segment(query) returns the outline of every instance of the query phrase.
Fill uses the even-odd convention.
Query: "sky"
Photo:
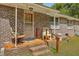
[[[45,6],[51,7],[53,4],[54,3],[44,3]]]

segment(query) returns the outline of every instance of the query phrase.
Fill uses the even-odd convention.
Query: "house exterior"
[[[21,4],[23,3],[19,4],[15,3],[17,4],[4,3],[6,4],[0,4],[0,21],[4,19],[5,19],[5,23],[7,21],[9,21],[8,26],[9,24],[9,31],[11,28],[12,33],[13,31],[15,35],[23,35],[24,33],[25,37],[26,38],[31,37],[33,37],[31,38],[36,37],[36,31],[37,33],[36,29],[38,29],[38,37],[41,38],[42,36],[43,30],[44,30],[48,29],[50,32],[56,34],[56,33],[60,33],[64,36],[67,32],[69,35],[75,35],[76,32],[79,32],[79,19],[78,19],[68,16],[60,14],[60,12],[56,10],[54,10],[41,6],[37,4],[33,4],[27,3],[29,4]],[[3,38],[1,35],[3,34],[0,34],[0,43],[3,41],[4,42],[11,41],[11,38],[7,40],[8,39],[4,40],[4,41],[2,40],[9,36],[7,33],[9,33],[8,31],[5,36],[5,34],[4,33],[5,38]],[[0,28],[4,27],[3,26],[2,27],[0,23]],[[0,30],[1,33],[3,30]],[[4,25],[3,23],[2,25]],[[5,28],[4,30],[6,30]],[[12,34],[11,32],[10,34]],[[16,32],[18,33],[15,33]]]

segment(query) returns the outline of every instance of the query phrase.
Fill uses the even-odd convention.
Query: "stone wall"
[[[11,33],[12,35],[11,27],[14,32],[15,30],[15,8],[13,7],[11,7],[0,5],[0,49],[5,41],[6,42],[10,41],[11,43]],[[20,9],[18,9],[18,26],[17,24],[18,28],[18,32],[19,34],[23,34],[23,14],[24,10]]]
[[[33,54],[29,51],[28,47],[19,47],[15,48],[5,49],[4,54],[6,56],[31,56]]]
[[[13,31],[15,31],[15,8],[13,7],[11,7],[0,5],[0,18],[8,19],[10,23],[11,28],[12,26]],[[23,22],[22,19],[23,21],[23,16],[24,10],[22,9],[18,9],[18,30],[19,34],[23,34]]]
[[[40,13],[35,12],[34,15],[34,28],[36,33],[36,28],[40,29],[38,30],[39,32],[39,37],[43,36],[42,35],[42,31],[43,27],[49,27],[49,22],[50,16]]]
[[[69,26],[67,21],[69,20],[65,18],[60,18],[60,28],[58,32],[61,33],[63,34],[61,35],[65,35],[67,33],[71,36],[75,35],[74,34],[74,25],[73,27],[74,23],[72,26]],[[72,29],[67,29],[70,28]],[[71,22],[72,22],[72,21],[71,20]]]
[[[11,34],[11,28],[9,24],[9,20],[8,20],[1,18],[0,19],[0,48],[4,46],[2,45],[6,42],[11,42],[12,35]]]
[[[50,28],[50,26],[49,21],[51,17],[47,15],[40,13],[35,12],[34,15],[34,28],[36,33],[36,28],[40,29],[39,30],[39,37],[43,36],[42,35],[42,31],[43,27],[47,27]],[[56,33],[62,33],[64,37],[65,33],[68,33],[73,36],[74,34],[74,29],[68,29],[67,26],[68,28],[67,23],[67,19],[63,18],[60,18],[60,24],[58,25],[59,27],[59,29],[56,29]],[[53,29],[52,31],[54,31]],[[73,25],[73,27],[74,27],[74,26]]]

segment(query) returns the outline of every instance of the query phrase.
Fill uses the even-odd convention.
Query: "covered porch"
[[[49,18],[53,16],[51,13],[52,10],[45,9],[42,7],[36,4],[2,4],[0,5],[4,5],[4,6],[9,8],[13,8],[13,12],[14,16],[12,17],[14,17],[13,21],[10,21],[10,18],[9,20],[10,24],[7,24],[11,26],[9,26],[11,33],[9,33],[13,35],[12,36],[10,40],[14,43],[15,47],[17,46],[18,42],[22,42],[35,39],[37,38],[41,38],[42,40],[42,35],[43,27],[48,27],[49,25],[48,26],[49,22],[48,24],[49,21],[46,22],[48,23],[42,24],[44,22],[42,21],[44,18],[44,21],[49,19]],[[40,17],[41,15],[45,16],[40,18],[42,19],[40,19],[39,15]],[[42,22],[38,24],[39,20],[38,22],[38,19]],[[48,19],[45,19],[46,16]],[[54,19],[55,21],[55,17],[54,15]],[[55,10],[54,13],[56,12]],[[55,34],[55,29],[54,32]],[[55,25],[55,22],[54,23]],[[48,25],[45,25],[46,24]]]

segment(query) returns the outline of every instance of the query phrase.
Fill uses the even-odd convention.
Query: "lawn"
[[[59,53],[56,53],[56,49],[54,48],[51,49],[52,55],[65,56],[79,56],[79,37],[75,37],[77,36],[73,37],[72,37],[68,43],[66,40],[63,40],[60,44],[60,49]]]

